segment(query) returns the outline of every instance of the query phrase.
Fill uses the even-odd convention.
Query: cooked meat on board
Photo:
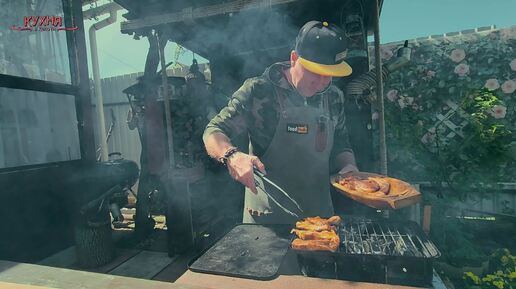
[[[365,178],[356,176],[350,176],[340,180],[339,184],[346,188],[357,192],[371,194],[378,194],[378,193],[386,195],[390,194],[390,184],[386,178],[378,177],[369,177]]]

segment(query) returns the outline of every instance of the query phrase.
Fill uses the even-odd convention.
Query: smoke
[[[215,19],[199,19],[195,22],[183,23],[183,33],[179,32],[174,35],[174,30],[171,36],[172,40],[179,43],[209,59],[216,71],[222,72],[240,81],[245,78],[260,74],[266,67],[275,62],[289,60],[289,53],[293,47],[295,38],[300,27],[304,23],[298,23],[288,15],[284,8],[264,8],[262,9],[253,9],[236,13],[230,13],[220,16]],[[215,79],[219,76],[214,72]]]

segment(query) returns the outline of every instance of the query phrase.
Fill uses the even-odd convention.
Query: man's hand
[[[344,167],[337,173],[340,175],[344,175],[348,173],[355,172],[359,172],[358,168],[354,165],[353,164],[349,164]]]
[[[250,189],[253,193],[257,194],[257,191],[254,179],[254,175],[253,171],[255,167],[263,173],[265,174],[265,168],[264,164],[260,161],[258,157],[249,155],[241,152],[237,152],[228,159],[227,164],[228,169],[231,176],[237,181],[241,183]]]

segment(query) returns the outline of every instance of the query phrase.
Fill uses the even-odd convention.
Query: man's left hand
[[[359,172],[358,168],[355,165],[349,164],[344,167],[338,172],[339,175],[343,175],[352,172]]]

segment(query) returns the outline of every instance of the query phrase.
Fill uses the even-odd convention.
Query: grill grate
[[[347,254],[356,254],[386,256],[398,256],[424,258],[437,257],[439,253],[435,246],[424,237],[420,236],[409,226],[399,226],[395,224],[389,223],[378,222],[366,219],[356,218],[346,218],[340,226],[341,245],[340,251]]]

